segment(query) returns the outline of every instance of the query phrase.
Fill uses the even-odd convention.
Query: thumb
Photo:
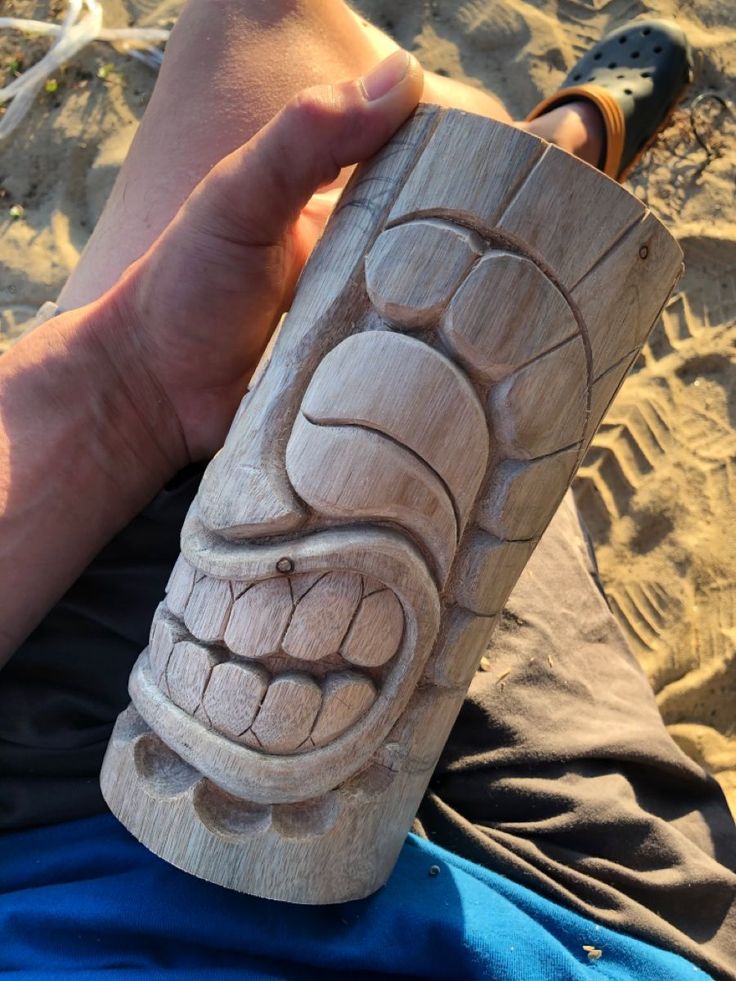
[[[212,234],[243,245],[268,245],[278,243],[316,191],[335,180],[343,168],[366,159],[380,149],[416,107],[423,89],[423,72],[417,60],[406,51],[397,50],[363,78],[304,90],[285,106],[252,140],[220,161],[200,185],[188,203],[197,225]]]

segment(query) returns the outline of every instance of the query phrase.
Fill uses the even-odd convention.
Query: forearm
[[[181,441],[172,424],[170,411],[140,363],[115,304],[108,295],[90,306],[57,317],[38,327],[0,359],[0,648],[1,666],[106,542],[138,512],[184,461],[178,452]]]
[[[0,663],[8,657],[106,542],[138,512],[170,476],[191,459],[206,459],[220,448],[261,353],[288,300],[302,264],[329,213],[329,206],[314,195],[343,169],[374,155],[416,107],[424,83],[418,62],[398,51],[364,78],[306,90],[247,143],[213,166],[151,247],[109,291],[91,305],[45,322],[0,360]]]

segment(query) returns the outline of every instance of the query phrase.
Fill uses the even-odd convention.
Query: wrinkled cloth
[[[511,595],[490,653],[490,671],[477,673],[418,815],[424,833],[445,847],[603,923],[683,954],[717,975],[736,979],[736,829],[719,784],[677,747],[666,730],[650,687],[596,584],[591,556],[570,495],[561,507]]]
[[[249,897],[194,879],[150,854],[109,815],[0,836],[0,972],[9,971],[19,981],[102,978],[118,981],[224,981],[234,979],[454,978],[502,981],[583,981],[593,972],[612,981],[690,981],[708,976],[675,955],[594,924],[519,885],[410,835],[387,886],[363,901],[319,907],[304,907]]]
[[[717,977],[736,979],[736,830],[718,784],[678,749],[667,733],[647,682],[596,585],[589,551],[569,497],[551,524],[512,595],[490,653],[490,671],[478,672],[419,813],[417,829],[432,841],[592,922],[681,955]],[[98,785],[99,769],[114,719],[127,703],[127,675],[147,639],[151,618],[178,552],[179,530],[202,471],[193,467],[170,485],[101,553],[0,674],[0,828],[13,831],[105,812]],[[493,943],[493,925],[489,922],[487,943]]]

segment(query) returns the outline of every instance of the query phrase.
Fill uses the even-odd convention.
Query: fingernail
[[[384,96],[404,79],[409,71],[410,61],[410,55],[405,50],[397,50],[374,68],[371,72],[359,80],[364,95],[367,101],[375,101]]]

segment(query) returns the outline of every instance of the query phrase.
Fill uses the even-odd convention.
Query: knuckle
[[[322,85],[301,91],[297,94],[286,109],[298,123],[310,129],[326,133],[333,129],[340,121],[343,115],[342,108],[334,86],[330,85]]]
[[[199,206],[198,211],[217,211],[227,208],[232,192],[232,177],[227,167],[221,161],[212,168],[202,181],[191,199]]]
[[[240,224],[244,208],[240,184],[232,168],[226,159],[214,166],[191,196],[185,207],[189,226],[198,234],[229,234],[228,229],[234,228]]]

